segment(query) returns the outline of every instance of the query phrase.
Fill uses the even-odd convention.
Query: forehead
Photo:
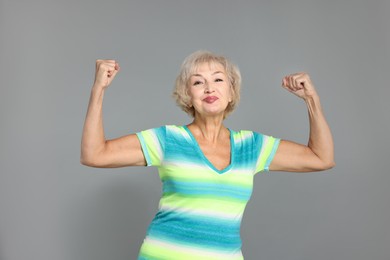
[[[224,66],[218,62],[214,61],[210,61],[208,62],[204,62],[194,65],[191,72],[191,76],[195,76],[197,74],[211,74],[215,72],[219,71],[225,74],[226,74],[226,72]]]

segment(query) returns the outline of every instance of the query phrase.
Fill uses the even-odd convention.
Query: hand
[[[94,86],[96,87],[100,87],[104,89],[108,87],[120,69],[119,64],[114,60],[100,60],[100,59],[96,61],[96,66],[95,79]]]
[[[282,87],[301,98],[305,99],[305,100],[309,97],[311,97],[317,94],[313,84],[312,83],[308,74],[303,72],[299,73],[297,73],[288,75],[283,78],[282,83]]]

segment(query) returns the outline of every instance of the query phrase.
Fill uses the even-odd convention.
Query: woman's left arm
[[[319,97],[312,83],[308,74],[304,73],[295,73],[287,76],[283,78],[282,86],[287,90],[292,93],[303,99],[307,105],[309,117],[310,129],[310,134],[308,144],[304,145],[298,144],[290,141],[282,140],[281,141],[269,169],[273,171],[283,171],[302,172],[319,171],[329,169],[335,166],[334,157],[334,146],[331,132],[322,110]]]

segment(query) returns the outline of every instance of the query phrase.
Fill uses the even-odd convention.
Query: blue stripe
[[[217,248],[225,250],[241,247],[240,228],[240,221],[229,221],[221,219],[214,219],[210,217],[189,215],[168,211],[159,211],[153,221],[153,222],[148,231],[148,236],[169,241],[180,244],[195,244],[210,248]]]
[[[231,185],[218,183],[190,182],[178,181],[174,180],[166,180],[163,184],[163,194],[169,193],[173,193],[185,195],[212,196],[223,198],[235,199],[245,201],[249,200],[252,192],[252,188],[247,188],[239,187]]]
[[[166,144],[165,146],[166,134],[166,127],[164,126],[157,128],[154,129],[154,132],[158,139],[161,147],[162,152],[163,151],[165,151],[165,148]],[[163,153],[164,155],[164,152]]]
[[[271,152],[270,155],[269,155],[264,168],[265,171],[269,171],[269,166],[272,161],[273,158],[276,152],[280,142],[280,139],[276,139],[275,141]]]

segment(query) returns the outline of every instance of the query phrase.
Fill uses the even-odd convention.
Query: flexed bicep
[[[116,168],[128,166],[146,166],[146,161],[138,138],[135,134],[131,134],[114,139],[105,141],[105,143],[101,150],[96,151],[88,157],[86,157],[82,163],[87,166],[101,168]]]
[[[272,171],[302,172],[306,172],[323,170],[323,164],[319,157],[307,146],[290,141],[285,140],[281,140],[281,141],[269,168]]]

